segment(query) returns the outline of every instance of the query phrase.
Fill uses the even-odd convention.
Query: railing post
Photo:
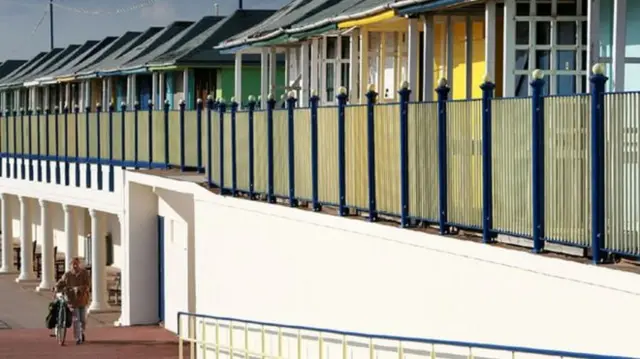
[[[482,189],[483,193],[483,220],[482,224],[483,232],[483,243],[491,243],[493,240],[493,204],[492,171],[492,102],[495,85],[486,75],[483,84],[480,86],[483,94],[482,99],[482,175],[483,185]]]
[[[151,169],[153,168],[153,104],[152,100],[149,100],[148,105],[148,157],[149,159],[148,168]]]
[[[438,122],[438,171],[439,193],[439,220],[440,234],[444,235],[449,233],[449,229],[447,215],[448,215],[447,198],[447,143],[447,107],[448,95],[450,91],[446,79],[443,78],[439,80],[438,88],[436,90],[437,94]]]
[[[368,196],[369,208],[368,219],[371,223],[377,221],[378,217],[377,209],[376,186],[375,137],[375,107],[377,96],[374,85],[369,85],[368,92],[366,93],[367,101],[367,152],[368,174]]]
[[[532,199],[533,239],[533,253],[541,253],[544,249],[544,239],[545,235],[544,226],[544,107],[543,88],[545,83],[541,70],[534,70],[532,74],[533,81],[530,84],[532,88],[532,191]]]
[[[98,190],[103,190],[103,176],[102,165],[101,148],[102,144],[101,137],[101,121],[102,105],[99,103],[97,103],[96,108],[96,120],[97,148],[97,186]]]
[[[85,109],[85,123],[86,121],[85,130],[86,152],[85,165],[86,163],[85,174],[85,180],[86,188],[91,188],[92,181],[91,176],[91,167],[90,136],[90,131],[91,121],[90,117],[91,109],[89,105]]]
[[[180,169],[183,173],[186,169],[186,161],[185,156],[186,150],[185,145],[186,147],[185,138],[185,108],[186,106],[184,100],[180,100],[180,104],[179,105],[180,109],[179,114],[179,129],[180,151]]]
[[[68,124],[69,118],[68,119],[69,112],[69,108],[65,104],[64,113],[64,162],[65,160],[64,170],[65,186],[70,186],[70,181],[69,174],[70,176],[69,159],[69,143],[68,128],[69,122]]]
[[[295,97],[295,92],[291,91],[287,99],[288,123],[288,162],[289,172],[288,176],[289,184],[289,203],[291,207],[298,207],[298,202],[295,195],[295,131],[294,117],[295,115],[295,107],[297,100]]]
[[[318,97],[314,90],[309,100],[310,102],[310,114],[311,156],[312,198],[312,209],[316,212],[321,210],[321,206],[319,202],[318,175],[318,111],[319,95]]]
[[[60,110],[57,105],[54,109],[54,120],[55,132],[54,130],[55,138],[55,183],[57,184],[61,184],[61,179],[60,156],[60,139],[59,122]]]
[[[232,196],[237,196],[237,163],[236,128],[236,117],[239,105],[233,97],[231,100],[231,116],[230,120],[231,130],[231,157],[232,163],[231,167],[232,171],[231,188],[231,192]]]
[[[402,84],[399,92],[400,102],[400,169],[400,190],[401,212],[401,227],[409,227],[409,196],[408,145],[408,114],[409,100],[411,92],[409,88],[409,83],[405,81]]]
[[[51,110],[46,108],[45,113],[45,165],[46,169],[45,173],[46,177],[46,183],[51,183],[51,173],[50,158],[51,154],[50,147],[50,118]],[[14,138],[14,148],[16,143]],[[15,132],[15,124],[14,126],[14,134]],[[15,162],[14,165],[15,167]]]
[[[164,115],[163,123],[164,157],[165,166],[167,169],[171,167],[170,158],[170,154],[169,127],[169,117],[170,103],[168,98],[163,105],[163,117]]]
[[[196,131],[197,139],[196,137],[197,161],[196,172],[202,174],[206,170],[204,169],[202,155],[203,151],[202,134],[203,130],[202,125],[202,117],[203,103],[202,99],[198,98],[196,108],[196,127],[197,125]]]
[[[592,232],[592,260],[595,265],[604,262],[604,252],[606,231],[605,224],[605,140],[605,104],[604,100],[605,84],[608,79],[604,74],[605,70],[603,64],[595,64],[592,70],[593,74],[590,79],[591,85],[591,179],[591,194],[592,210],[591,214]]]
[[[219,182],[220,194],[225,194],[224,185],[224,116],[226,109],[226,105],[223,99],[219,99],[218,109],[219,115],[219,172],[220,170],[219,178]]]
[[[121,135],[120,133],[121,139],[121,169],[125,170],[126,166],[126,122],[125,124],[126,119],[126,115],[127,105],[123,100],[120,107],[121,117]]]
[[[36,126],[37,136],[36,134],[37,141],[36,146],[36,150],[38,154],[36,158],[37,158],[36,164],[37,168],[37,172],[36,176],[38,182],[42,182],[42,164],[41,157],[42,159],[41,138],[41,130],[40,119],[42,112],[40,108],[37,108],[36,113]],[[7,147],[7,153],[8,151],[8,145]],[[8,129],[7,134],[8,136]]]
[[[206,170],[207,176],[207,184],[210,189],[213,185],[212,172],[213,161],[212,160],[212,114],[214,101],[211,95],[208,95],[207,100],[207,166]]]
[[[139,112],[141,108],[139,103],[136,101],[134,105],[134,169],[138,170],[140,168],[139,163]]]
[[[6,137],[8,137],[4,140],[5,144],[5,156],[4,154],[5,162],[5,173],[6,177],[10,178],[10,170],[11,168],[9,158],[10,158],[9,137],[11,135],[9,132],[11,116],[10,117],[11,112],[7,109],[4,114],[5,114],[4,118],[5,126]]]
[[[347,91],[345,87],[340,87],[337,95],[338,107],[338,117],[337,121],[338,131],[337,135],[338,139],[338,176],[339,198],[339,206],[338,211],[340,216],[345,216],[349,214],[349,211],[346,202],[346,157],[345,110],[347,99]]]
[[[26,180],[26,176],[25,153],[25,111],[22,107],[20,110],[20,118],[21,138],[20,155],[21,159],[20,164],[20,171],[21,175],[20,176],[22,180]]]
[[[254,191],[254,183],[255,179],[254,164],[254,114],[256,106],[256,102],[255,98],[252,94],[248,99],[248,148],[249,174],[249,195],[250,199],[254,199],[255,194]]]
[[[74,130],[75,144],[75,186],[80,188],[80,169],[79,140],[80,142],[78,126],[79,128],[79,106],[76,104],[74,107],[74,120],[75,126]]]
[[[267,199],[268,203],[275,203],[276,199],[274,193],[274,151],[273,128],[273,112],[275,108],[276,101],[271,93],[267,102],[267,154],[268,158],[267,185]]]
[[[114,106],[113,102],[109,104],[108,124],[109,138],[108,158],[109,166],[108,188],[109,192],[114,192],[114,183],[115,181],[113,151],[114,142],[113,139],[114,135],[113,130],[113,118]]]
[[[28,138],[29,138],[28,152],[29,152],[28,160],[29,162],[28,166],[29,170],[28,171],[28,177],[30,181],[34,181],[33,155],[34,157],[33,151],[33,147],[32,143],[34,139],[31,137],[33,126],[33,110],[29,110],[28,113],[29,134]]]

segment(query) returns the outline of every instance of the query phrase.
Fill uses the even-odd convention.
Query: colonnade
[[[0,198],[0,224],[2,228],[2,265],[0,269],[0,274],[5,275],[17,274],[16,282],[20,283],[29,282],[37,282],[37,278],[34,272],[34,259],[31,210],[32,205],[39,205],[40,211],[40,232],[42,255],[42,266],[40,282],[36,290],[41,291],[50,291],[55,284],[55,263],[54,242],[51,215],[52,206],[61,205],[64,213],[64,235],[65,270],[70,270],[71,259],[78,256],[78,241],[79,233],[76,225],[77,221],[75,217],[83,218],[86,209],[23,196],[17,196],[20,208],[20,268],[16,268],[13,256],[14,250],[11,200],[9,202],[9,194],[1,193]],[[105,213],[89,208],[88,212],[91,219],[91,285],[92,289],[91,302],[89,308],[89,312],[99,312],[109,310],[107,287],[106,255],[107,255],[106,231],[101,223]],[[119,216],[121,227],[123,218]]]

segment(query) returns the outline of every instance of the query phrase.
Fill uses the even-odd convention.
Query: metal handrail
[[[468,348],[468,359],[474,358],[473,349],[491,350],[511,353],[511,358],[516,358],[516,354],[525,354],[542,355],[561,358],[608,359],[632,359],[633,357],[616,356],[525,347],[499,345],[495,344],[466,342],[428,338],[406,337],[345,331],[341,330],[265,322],[228,317],[182,312],[177,312],[177,334],[179,342],[179,358],[184,359],[184,345],[188,342],[190,349],[190,358],[195,358],[195,352],[196,346],[215,350],[215,359],[220,359],[220,351],[226,352],[229,358],[234,358],[234,355],[247,358],[276,359],[292,359],[282,356],[283,330],[297,331],[297,359],[302,359],[302,345],[303,331],[317,333],[319,359],[328,359],[323,354],[324,340],[323,335],[332,335],[341,336],[340,341],[342,345],[341,359],[348,359],[349,338],[363,338],[368,339],[369,359],[375,359],[376,346],[374,340],[392,341],[397,343],[398,359],[404,359],[405,343],[414,343],[431,345],[430,358],[435,359],[437,354],[436,345],[463,348]],[[265,349],[265,338],[267,333],[271,333],[277,329],[277,355],[268,354]],[[249,331],[261,330],[261,353],[249,349]],[[237,330],[238,325],[244,332],[244,348],[234,345],[233,332]],[[220,344],[221,327],[228,326],[228,343]],[[207,326],[214,326],[214,342],[207,342],[206,330]],[[188,321],[188,330],[185,337],[182,325],[182,317],[186,317]],[[201,338],[198,339],[196,333],[198,324],[200,324]],[[221,325],[221,321],[229,324]],[[259,327],[250,329],[250,326]]]

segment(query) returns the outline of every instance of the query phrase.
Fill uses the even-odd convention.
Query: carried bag
[[[58,321],[58,317],[60,302],[56,300],[49,304],[48,313],[45,320],[47,329],[54,329]],[[72,312],[67,305],[65,308],[66,314],[66,323],[64,323],[66,328],[71,328],[73,321]]]

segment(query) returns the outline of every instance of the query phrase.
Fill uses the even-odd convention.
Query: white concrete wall
[[[620,318],[626,323],[640,322],[640,313],[636,310],[640,292],[640,277],[633,274],[591,266],[386,226],[212,194],[198,185],[139,174],[127,174],[128,180],[193,194],[195,228],[195,312],[263,321],[363,332],[607,354],[637,356],[640,352],[634,331],[611,328],[611,318]],[[167,318],[184,306],[184,287],[177,286],[177,281],[186,274],[181,268],[172,278],[177,292],[167,292]],[[170,269],[185,259],[177,254],[165,263]],[[174,245],[183,249],[184,227],[173,234],[182,239]],[[180,195],[181,207],[188,208],[190,197]],[[141,198],[129,199],[138,206]],[[157,207],[167,215],[163,205]]]

